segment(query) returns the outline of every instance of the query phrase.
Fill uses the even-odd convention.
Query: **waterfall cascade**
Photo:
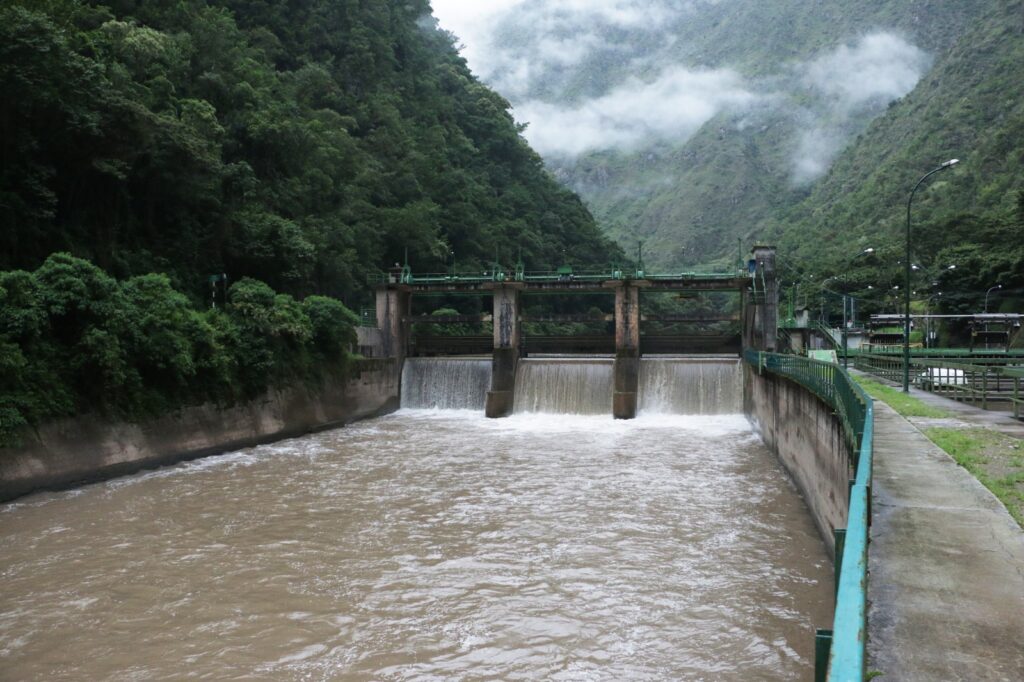
[[[527,358],[519,361],[515,386],[514,409],[516,413],[529,412],[538,412],[568,414],[611,414],[613,370],[613,360],[609,358]]]
[[[734,414],[742,411],[742,374],[739,361],[731,358],[642,358],[640,364],[639,411],[648,414],[684,414],[699,415]],[[515,413],[540,413],[610,415],[613,389],[613,360],[609,358],[525,358],[519,361],[515,389]],[[401,389],[401,405],[405,408],[466,409],[482,411],[491,378],[491,360],[483,358],[410,358],[405,361]]]
[[[708,415],[717,414],[733,414],[742,412],[742,373],[739,360],[728,358],[642,358],[640,369],[639,411],[649,413]]]
[[[480,358],[409,358],[405,360],[401,384],[401,404],[402,408],[437,409],[462,409],[483,410],[486,396],[491,380],[491,360]]]

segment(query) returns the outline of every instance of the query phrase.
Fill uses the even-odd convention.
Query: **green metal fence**
[[[836,529],[836,541],[837,593],[832,630],[819,630],[816,637],[816,664],[815,679],[836,682],[863,682],[866,670],[866,647],[867,559],[873,443],[873,402],[840,366],[836,364],[812,360],[804,357],[746,350],[743,357],[759,374],[766,372],[787,378],[808,389],[834,410],[840,419],[853,460],[855,474],[850,487],[846,530]]]
[[[942,358],[934,356],[921,356],[916,353],[911,360],[911,381],[918,388],[976,405],[988,409],[997,403],[1008,404],[1016,418],[1024,417],[1024,357],[962,357]],[[890,354],[860,352],[853,357],[854,367],[860,370],[896,383],[902,382],[903,366],[903,357]]]

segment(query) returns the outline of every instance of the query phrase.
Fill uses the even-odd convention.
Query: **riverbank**
[[[156,419],[135,423],[109,421],[92,415],[55,421],[22,434],[22,446],[0,449],[0,501],[10,500],[37,490],[53,490],[129,474],[138,471],[323,430],[392,411],[398,408],[400,378],[398,361],[386,359],[355,360],[347,379],[326,378],[320,387],[300,385],[271,389],[254,401],[228,408],[206,405],[186,408]]]

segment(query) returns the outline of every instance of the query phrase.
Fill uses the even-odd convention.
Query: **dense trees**
[[[100,411],[127,417],[153,416],[181,406],[206,402],[227,404],[256,395],[273,384],[288,381],[316,381],[326,373],[344,370],[348,350],[355,341],[356,316],[335,299],[313,295],[300,302],[253,279],[243,279],[230,286],[227,306],[197,311],[171,284],[165,274],[144,274],[119,282],[89,262],[64,253],[52,254],[35,272],[9,271],[0,274],[0,443],[8,442],[18,427],[85,411]]]
[[[508,262],[519,252],[534,267],[557,263],[567,252],[579,265],[602,263],[622,257],[601,235],[581,202],[548,175],[512,120],[507,102],[474,79],[446,33],[436,28],[427,0],[0,0],[0,272],[0,439],[18,426],[95,407],[130,415],[151,414],[200,400],[232,401],[259,392],[275,381],[313,376],[322,365],[338,367],[353,339],[355,318],[338,298],[355,305],[367,301],[366,274],[408,256],[418,271],[443,269],[454,251],[461,267],[479,269],[497,254]],[[226,308],[205,309],[211,275],[224,273],[232,283]]]
[[[557,185],[522,139],[503,99],[474,80],[446,34],[435,28],[426,0],[315,1],[119,0],[96,4],[67,0],[6,2],[0,12],[0,121],[2,157],[0,268],[35,267],[52,251],[65,250],[94,261],[119,278],[159,270],[188,295],[197,296],[210,273],[251,276],[294,295],[320,293],[352,300],[360,296],[367,272],[401,259],[407,247],[417,269],[441,269],[452,250],[466,267],[486,263],[496,251],[509,261],[518,250],[533,265],[556,263],[565,249],[585,264],[610,260],[608,245],[577,198]]]

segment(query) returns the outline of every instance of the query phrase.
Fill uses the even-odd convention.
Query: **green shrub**
[[[50,256],[36,272],[0,272],[0,444],[12,444],[18,428],[84,412],[100,412],[127,419],[154,416],[188,405],[209,402],[228,404],[260,394],[273,384],[313,378],[330,367],[344,367],[348,349],[354,344],[357,317],[338,300],[316,295],[301,303],[254,279],[240,279],[230,288],[227,309],[196,310],[165,274],[145,274],[119,282],[89,262],[62,252]]]

